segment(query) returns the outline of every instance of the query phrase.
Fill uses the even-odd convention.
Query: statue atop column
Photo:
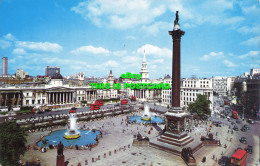
[[[178,11],[176,11],[176,16],[174,22],[174,30],[176,30],[180,29],[179,23],[178,22],[179,20]]]
[[[57,149],[57,154],[59,155],[63,155],[63,150],[64,146],[61,142],[60,140],[60,144],[59,142]]]

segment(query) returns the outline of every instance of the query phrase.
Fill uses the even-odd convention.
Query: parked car
[[[238,126],[235,125],[233,128],[233,130],[238,131]]]
[[[76,107],[72,107],[71,110],[77,110],[77,108]]]
[[[241,129],[241,131],[246,132],[247,130],[248,129],[243,126]]]
[[[227,156],[223,156],[218,160],[218,164],[222,166],[225,166],[230,165],[230,160]]]
[[[240,142],[246,144],[247,142],[246,137],[241,137]]]
[[[237,118],[236,123],[240,124],[241,122],[242,121],[238,119]]]
[[[248,119],[248,123],[253,124],[256,122],[252,119]]]
[[[52,110],[50,109],[45,109],[45,112],[50,112]]]
[[[76,110],[70,110],[69,113],[76,113]]]
[[[8,120],[16,120],[16,118],[14,117],[8,117]]]
[[[248,153],[252,154],[253,150],[253,147],[249,145],[248,144],[247,148],[244,149],[248,152],[246,153]]]
[[[246,125],[242,126],[248,130],[250,129],[249,125],[245,124]]]
[[[234,125],[236,123],[233,121],[231,121],[231,125]]]

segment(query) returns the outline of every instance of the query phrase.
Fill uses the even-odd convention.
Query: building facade
[[[189,78],[187,79],[181,79],[180,99],[181,103],[180,101],[181,108],[182,107],[188,108],[188,105],[192,103],[197,99],[197,95],[199,94],[203,95],[207,95],[209,101],[211,101],[210,108],[210,110],[213,110],[213,94],[212,79],[201,79]],[[166,89],[162,90],[162,103],[170,106],[172,102],[171,101],[171,89],[165,90]],[[172,88],[172,79],[170,78],[166,78],[165,80],[164,78],[164,83],[170,83],[170,84]]]
[[[49,76],[52,77],[55,73],[59,73],[60,75],[60,67],[52,66],[46,66],[45,71],[45,76]]]

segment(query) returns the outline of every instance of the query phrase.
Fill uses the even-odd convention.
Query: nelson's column
[[[180,30],[178,11],[176,13],[176,18],[175,18],[173,31],[169,31],[169,33],[172,37],[173,41],[173,49],[172,84],[172,108],[168,110],[165,114],[166,118],[166,129],[164,133],[160,137],[156,139],[150,140],[150,146],[166,151],[179,155],[181,154],[182,149],[190,147],[193,153],[194,152],[199,143],[197,140],[195,142],[185,131],[186,126],[185,123],[185,118],[190,114],[180,108],[180,50],[180,46],[181,38],[184,34],[184,31]]]

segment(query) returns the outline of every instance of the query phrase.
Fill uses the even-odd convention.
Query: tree
[[[25,133],[23,129],[14,121],[7,121],[9,122],[4,122],[1,124],[0,125],[0,162],[2,165],[9,166],[13,166],[17,165],[17,161],[19,160],[20,155],[22,155],[25,153],[26,149],[25,143],[27,142],[25,137]]]
[[[207,98],[207,95],[204,95],[198,94],[197,99],[192,103],[188,105],[189,107],[189,109],[191,112],[195,112],[200,116],[206,115],[210,115],[211,113],[209,106],[210,106],[211,100],[210,102]]]

